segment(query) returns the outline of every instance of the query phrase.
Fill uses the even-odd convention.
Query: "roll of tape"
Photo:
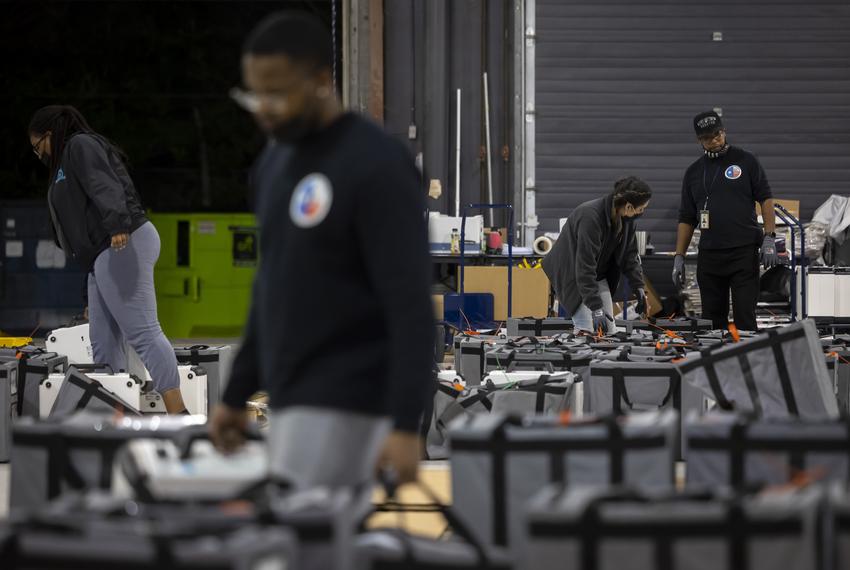
[[[547,255],[552,248],[553,244],[552,239],[546,236],[539,236],[533,243],[533,249],[536,254],[541,255]]]

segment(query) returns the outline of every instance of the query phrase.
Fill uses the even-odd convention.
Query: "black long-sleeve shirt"
[[[698,212],[707,208],[709,212],[709,229],[701,230],[700,250],[726,249],[761,244],[763,234],[756,217],[755,204],[772,198],[772,192],[763,168],[755,155],[733,145],[724,156],[716,159],[702,158],[694,162],[687,170],[683,179],[679,222],[698,227]]]
[[[408,152],[376,126],[358,116],[346,113],[325,129],[290,147],[270,143],[256,164],[253,177],[260,234],[260,260],[243,346],[236,358],[223,402],[237,408],[257,389],[268,390],[272,409],[302,405],[392,416],[397,430],[416,431],[432,382],[434,328],[429,290],[430,276],[424,202],[418,172]]]

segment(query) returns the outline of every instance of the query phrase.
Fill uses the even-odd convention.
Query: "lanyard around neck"
[[[714,185],[720,172],[723,170],[722,164],[716,168],[710,185],[707,185],[706,181],[707,179],[707,175],[708,159],[704,159],[703,180],[703,186],[706,194],[705,201],[703,209],[707,209],[710,193],[710,192]]]

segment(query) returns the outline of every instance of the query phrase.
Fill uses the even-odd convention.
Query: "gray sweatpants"
[[[373,481],[378,457],[384,442],[390,431],[391,423],[388,418],[370,416],[343,411],[315,407],[299,406],[270,412],[268,438],[270,458],[270,470],[272,475],[291,484],[297,489],[320,487],[338,488],[353,487]]]
[[[134,349],[149,372],[156,390],[161,393],[179,387],[178,365],[173,347],[165,336],[158,321],[154,283],[153,270],[160,253],[160,238],[154,226],[149,221],[132,233],[127,247],[119,252],[109,248],[98,256],[88,279],[88,292],[90,335],[95,362],[109,364],[115,371],[128,369],[128,364],[125,343]]]

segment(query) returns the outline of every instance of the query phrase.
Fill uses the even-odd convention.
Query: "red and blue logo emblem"
[[[732,180],[736,180],[741,177],[742,173],[742,169],[737,165],[731,165],[726,169],[725,174],[725,178]]]
[[[309,175],[300,181],[293,192],[290,205],[290,215],[293,222],[299,228],[311,228],[316,226],[324,220],[329,212],[332,204],[333,196],[331,185],[327,177],[321,174],[315,173]]]

